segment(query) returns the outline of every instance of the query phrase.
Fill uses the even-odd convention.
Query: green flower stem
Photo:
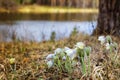
[[[116,62],[118,51],[115,51],[114,61],[115,60]]]
[[[84,61],[84,60],[83,56],[81,59],[82,69],[82,73],[85,74],[86,74],[86,65]]]

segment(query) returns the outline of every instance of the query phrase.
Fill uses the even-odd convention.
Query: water
[[[96,20],[96,15],[92,14],[87,15],[83,14],[70,14],[68,15],[64,14],[58,15],[60,14],[51,14],[51,17],[50,14],[32,15],[33,14],[27,15],[19,14],[15,15],[11,14],[1,14],[0,17],[1,17],[0,22],[0,41],[8,41],[6,42],[12,41],[13,37],[15,37],[20,40],[25,41],[35,41],[39,42],[45,40],[49,40],[52,32],[55,32],[56,34],[56,38],[54,39],[58,40],[67,37],[69,37],[75,26],[79,32],[91,35],[92,33],[95,28],[96,24],[97,24],[95,20]],[[62,17],[57,17],[60,16]],[[76,16],[78,17],[75,17]]]

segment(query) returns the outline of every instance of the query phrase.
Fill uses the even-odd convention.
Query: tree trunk
[[[56,0],[51,0],[51,6],[56,6]]]
[[[61,5],[58,6],[65,6],[65,0],[59,0],[59,4]]]
[[[108,35],[108,34],[118,36],[120,36],[120,0],[99,0],[99,10],[98,21],[97,28],[94,30],[93,35],[98,35],[99,33],[99,35],[103,34]]]

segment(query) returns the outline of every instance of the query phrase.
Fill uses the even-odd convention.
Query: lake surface
[[[79,32],[91,35],[96,26],[97,22],[96,23],[97,15],[98,14],[36,14],[38,15],[32,14],[13,14],[1,13],[0,16],[0,41],[12,41],[13,37],[15,37],[20,40],[25,41],[35,41],[39,42],[45,40],[49,40],[52,32],[55,32],[56,34],[56,38],[54,39],[58,40],[67,37],[69,37],[74,28],[76,27]]]

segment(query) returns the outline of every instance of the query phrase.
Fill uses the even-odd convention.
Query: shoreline
[[[11,9],[9,10],[2,8],[0,8],[0,13],[17,13],[32,14],[37,14],[52,13],[98,13],[98,9],[86,8],[72,8],[60,7],[56,7],[44,6],[32,5],[28,5],[26,6],[18,6],[18,8],[14,10]]]

